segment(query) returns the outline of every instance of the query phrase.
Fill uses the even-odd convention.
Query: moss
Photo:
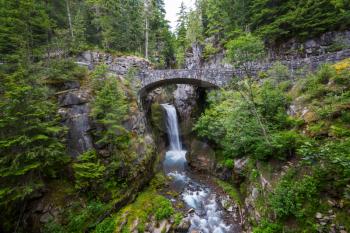
[[[97,225],[95,231],[94,229],[93,233],[113,233],[116,225],[116,220],[114,218],[110,217],[104,220],[99,224]]]
[[[165,132],[165,127],[163,117],[163,111],[161,105],[157,103],[153,103],[151,106],[151,123],[153,127],[152,128],[159,132]]]
[[[310,111],[306,113],[303,118],[304,118],[305,122],[308,123],[313,122],[318,120],[318,117],[316,113],[311,111]]]
[[[350,216],[347,210],[345,209],[343,210],[341,210],[336,213],[336,217],[335,222],[340,225],[343,225],[348,233],[350,230]]]
[[[219,179],[215,179],[215,181],[230,197],[231,198],[238,204],[241,206],[243,203],[241,196],[239,192],[235,187],[228,183]]]
[[[179,225],[184,216],[183,215],[181,212],[177,212],[174,216],[174,225],[177,226]]]
[[[208,59],[219,51],[219,49],[214,47],[212,43],[206,43],[204,47],[203,56],[204,60],[207,60]]]
[[[315,137],[323,135],[328,135],[329,125],[324,121],[321,121],[313,123],[308,126],[308,129],[310,136]]]
[[[116,226],[115,232],[130,232],[135,224],[139,232],[143,232],[146,224],[149,222],[153,215],[157,221],[170,217],[174,214],[174,210],[170,201],[166,197],[162,196],[157,193],[157,189],[163,185],[165,181],[165,177],[161,174],[157,174],[155,178],[151,182],[149,187],[145,191],[141,192],[134,202],[130,204],[125,207],[114,216],[114,219],[116,219]],[[119,227],[122,226],[122,229]]]
[[[350,69],[350,58],[346,58],[348,59],[345,59],[333,65],[333,66],[337,72],[338,74],[345,70],[346,70]]]

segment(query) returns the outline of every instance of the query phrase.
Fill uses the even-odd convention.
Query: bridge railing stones
[[[167,70],[145,70],[140,72],[139,76],[141,80],[141,84],[142,88],[143,88],[158,82],[166,82],[166,80],[170,80],[175,79],[179,81],[177,82],[181,82],[181,79],[185,79],[189,81],[193,80],[193,82],[197,81],[202,81],[213,85],[214,86],[221,87],[227,84],[231,79],[235,73],[235,70],[223,69],[190,69],[192,70],[184,69],[171,69]]]

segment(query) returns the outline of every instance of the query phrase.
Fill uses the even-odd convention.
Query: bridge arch
[[[189,84],[194,85],[199,87],[210,88],[217,88],[225,86],[233,76],[233,70],[211,69],[200,69],[198,70],[150,70],[144,71],[140,73],[141,87],[138,94],[140,98],[145,97],[149,92],[158,87],[170,84]]]

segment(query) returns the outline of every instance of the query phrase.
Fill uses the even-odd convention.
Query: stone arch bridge
[[[166,70],[144,70],[139,73],[139,77],[141,81],[141,86],[139,92],[139,96],[142,98],[149,92],[158,87],[169,84],[189,84],[199,86],[199,87],[214,88],[222,87],[228,84],[231,79],[235,73],[233,70],[225,69],[170,69]]]

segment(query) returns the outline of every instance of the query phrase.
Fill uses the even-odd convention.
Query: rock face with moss
[[[104,64],[108,65],[110,71],[114,72],[119,75],[126,75],[131,68],[134,68],[142,70],[147,70],[151,68],[151,64],[147,60],[134,56],[116,56],[112,54],[96,51],[87,51],[82,53],[78,56],[77,60],[80,64],[88,66],[90,69],[100,64]]]
[[[349,58],[336,64],[323,66],[317,71],[304,78],[285,80],[284,72],[268,72],[269,76],[263,82],[254,84],[254,94],[257,102],[258,109],[264,118],[269,132],[269,143],[265,143],[263,134],[254,120],[254,116],[249,112],[245,101],[240,101],[241,95],[233,90],[220,91],[219,95],[213,94],[210,99],[212,102],[196,124],[195,129],[199,136],[212,143],[215,154],[215,164],[230,171],[226,177],[220,176],[221,173],[213,173],[220,178],[237,187],[242,199],[240,207],[244,226],[248,232],[282,232],[287,230],[291,232],[346,232],[350,231],[348,183],[350,179],[349,172],[349,100],[348,96],[350,88],[349,77]]]
[[[93,144],[91,136],[89,132],[91,128],[91,123],[89,119],[89,112],[90,108],[89,106],[90,94],[88,90],[81,89],[79,84],[77,84],[74,89],[69,89],[64,91],[60,93],[59,98],[59,105],[60,107],[59,112],[62,118],[64,125],[68,128],[67,143],[68,151],[70,155],[74,158],[83,153],[93,148]]]
[[[62,118],[62,123],[67,127],[67,147],[72,160],[67,167],[69,174],[65,182],[59,180],[50,182],[40,198],[31,203],[33,211],[27,214],[28,218],[28,224],[27,229],[45,228],[45,232],[76,232],[75,229],[87,229],[105,219],[109,214],[118,210],[135,198],[138,192],[153,176],[155,167],[158,160],[152,132],[148,130],[146,115],[139,107],[135,93],[137,82],[131,73],[126,71],[138,68],[145,68],[147,62],[131,57],[112,58],[123,68],[117,72],[124,75],[110,74],[103,64],[98,66],[79,82],[63,86],[57,93],[59,105],[58,111]],[[60,186],[54,193],[53,186]],[[142,67],[136,66],[142,63]],[[85,193],[90,193],[88,197]]]
[[[299,69],[303,68],[315,70],[322,64],[331,62],[332,63],[338,62],[349,57],[350,55],[350,43],[349,39],[350,31],[342,31],[338,32],[328,32],[318,37],[310,39],[304,42],[299,42],[295,39],[290,39],[289,41],[282,43],[278,46],[274,46],[268,49],[268,55],[265,61],[254,64],[254,70],[261,72],[267,70],[272,66],[274,62],[278,61],[284,64],[293,72],[295,72]],[[232,67],[225,59],[225,52],[219,52],[217,51],[209,56],[206,56],[204,49],[202,45],[194,44],[192,47],[191,51],[186,58],[186,67],[190,69],[232,69]]]

